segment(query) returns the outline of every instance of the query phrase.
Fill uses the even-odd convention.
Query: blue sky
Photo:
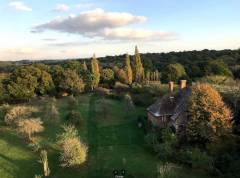
[[[0,0],[0,60],[42,59],[58,59],[82,57],[90,57],[94,52],[99,56],[122,54],[127,52],[131,54],[134,50],[134,46],[138,45],[141,52],[160,52],[209,49],[236,49],[240,47],[240,0],[203,0],[199,1],[187,0],[98,0],[43,0],[39,1],[33,0]]]

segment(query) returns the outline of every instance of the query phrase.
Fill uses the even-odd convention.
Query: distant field
[[[44,121],[45,131],[39,135],[39,140],[43,142],[49,153],[49,162],[52,178],[105,178],[112,177],[112,171],[115,169],[126,169],[129,177],[157,178],[157,166],[159,162],[155,155],[148,150],[144,143],[144,132],[137,127],[137,116],[145,114],[145,108],[138,107],[130,110],[123,101],[108,99],[102,97],[88,94],[78,97],[79,104],[78,108],[83,118],[83,123],[78,129],[82,140],[87,143],[89,150],[87,162],[79,168],[72,168],[64,169],[59,166],[58,155],[58,151],[55,143],[57,134],[61,129],[61,125],[66,122],[67,108],[67,98],[57,100],[57,105],[60,111],[61,119],[59,124],[43,118],[45,118],[47,114],[44,109],[52,99],[46,99],[33,102],[30,104],[37,106],[41,111],[40,115]],[[0,178],[33,178],[35,174],[42,174],[41,166],[38,162],[38,155],[31,150],[23,139],[16,134],[13,130],[9,129],[4,126],[0,126]],[[173,170],[178,176],[176,177],[190,178],[197,177],[201,178],[206,177],[204,174],[183,169],[184,168],[174,167]]]

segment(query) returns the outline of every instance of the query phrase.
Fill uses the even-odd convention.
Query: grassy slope
[[[105,99],[91,95],[84,95],[79,98],[79,110],[84,119],[84,123],[79,128],[79,132],[82,140],[86,142],[89,146],[89,152],[88,161],[78,169],[64,169],[59,166],[57,146],[55,144],[56,136],[61,130],[60,125],[64,123],[67,112],[67,99],[62,99],[57,101],[58,107],[60,111],[61,119],[60,123],[47,120],[44,121],[45,131],[39,136],[40,140],[44,141],[49,154],[49,162],[52,178],[99,178],[112,177],[112,173],[113,169],[120,169],[125,168],[129,175],[136,177],[156,177],[156,170],[158,161],[156,157],[148,151],[144,144],[142,131],[137,128],[136,123],[137,116],[144,113],[144,108],[137,108],[131,111],[124,102],[115,100]],[[12,130],[1,126],[0,129],[0,178],[33,178],[34,174],[41,174],[41,165],[37,162],[38,158],[37,154],[32,152],[27,146],[26,142]],[[189,178],[196,177],[196,173],[180,168],[177,170],[179,177]],[[38,106],[42,106],[43,112],[45,106],[49,104],[49,100],[32,103]],[[47,115],[44,112],[40,115],[44,118]],[[198,173],[200,178],[205,176]]]

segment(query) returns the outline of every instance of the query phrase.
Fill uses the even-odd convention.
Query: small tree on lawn
[[[60,147],[60,158],[61,166],[66,167],[75,167],[80,165],[84,162],[86,161],[87,155],[87,151],[88,149],[86,145],[82,143],[80,139],[79,138],[77,131],[74,126],[63,126],[64,132],[60,135],[58,137],[58,143]]]
[[[40,118],[33,118],[31,119],[20,119],[17,123],[17,128],[18,132],[23,134],[23,135],[27,136],[30,141],[32,140],[32,134],[41,132],[45,129],[44,128],[42,125],[43,123]]]
[[[8,125],[14,125],[14,127],[16,123],[21,119],[30,118],[33,113],[38,111],[37,108],[33,107],[21,106],[16,106],[8,110],[4,118],[5,123]]]
[[[39,162],[42,163],[43,167],[44,176],[46,177],[50,175],[50,170],[48,165],[48,161],[47,152],[46,150],[42,150],[40,153],[40,158]]]

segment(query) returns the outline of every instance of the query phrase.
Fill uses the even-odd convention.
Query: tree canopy
[[[187,124],[187,140],[194,143],[204,144],[214,139],[214,137],[220,136],[226,134],[231,126],[231,112],[229,108],[225,104],[222,99],[222,98],[218,92],[208,84],[197,84],[192,87],[192,89],[188,105],[188,116],[189,120]]]

